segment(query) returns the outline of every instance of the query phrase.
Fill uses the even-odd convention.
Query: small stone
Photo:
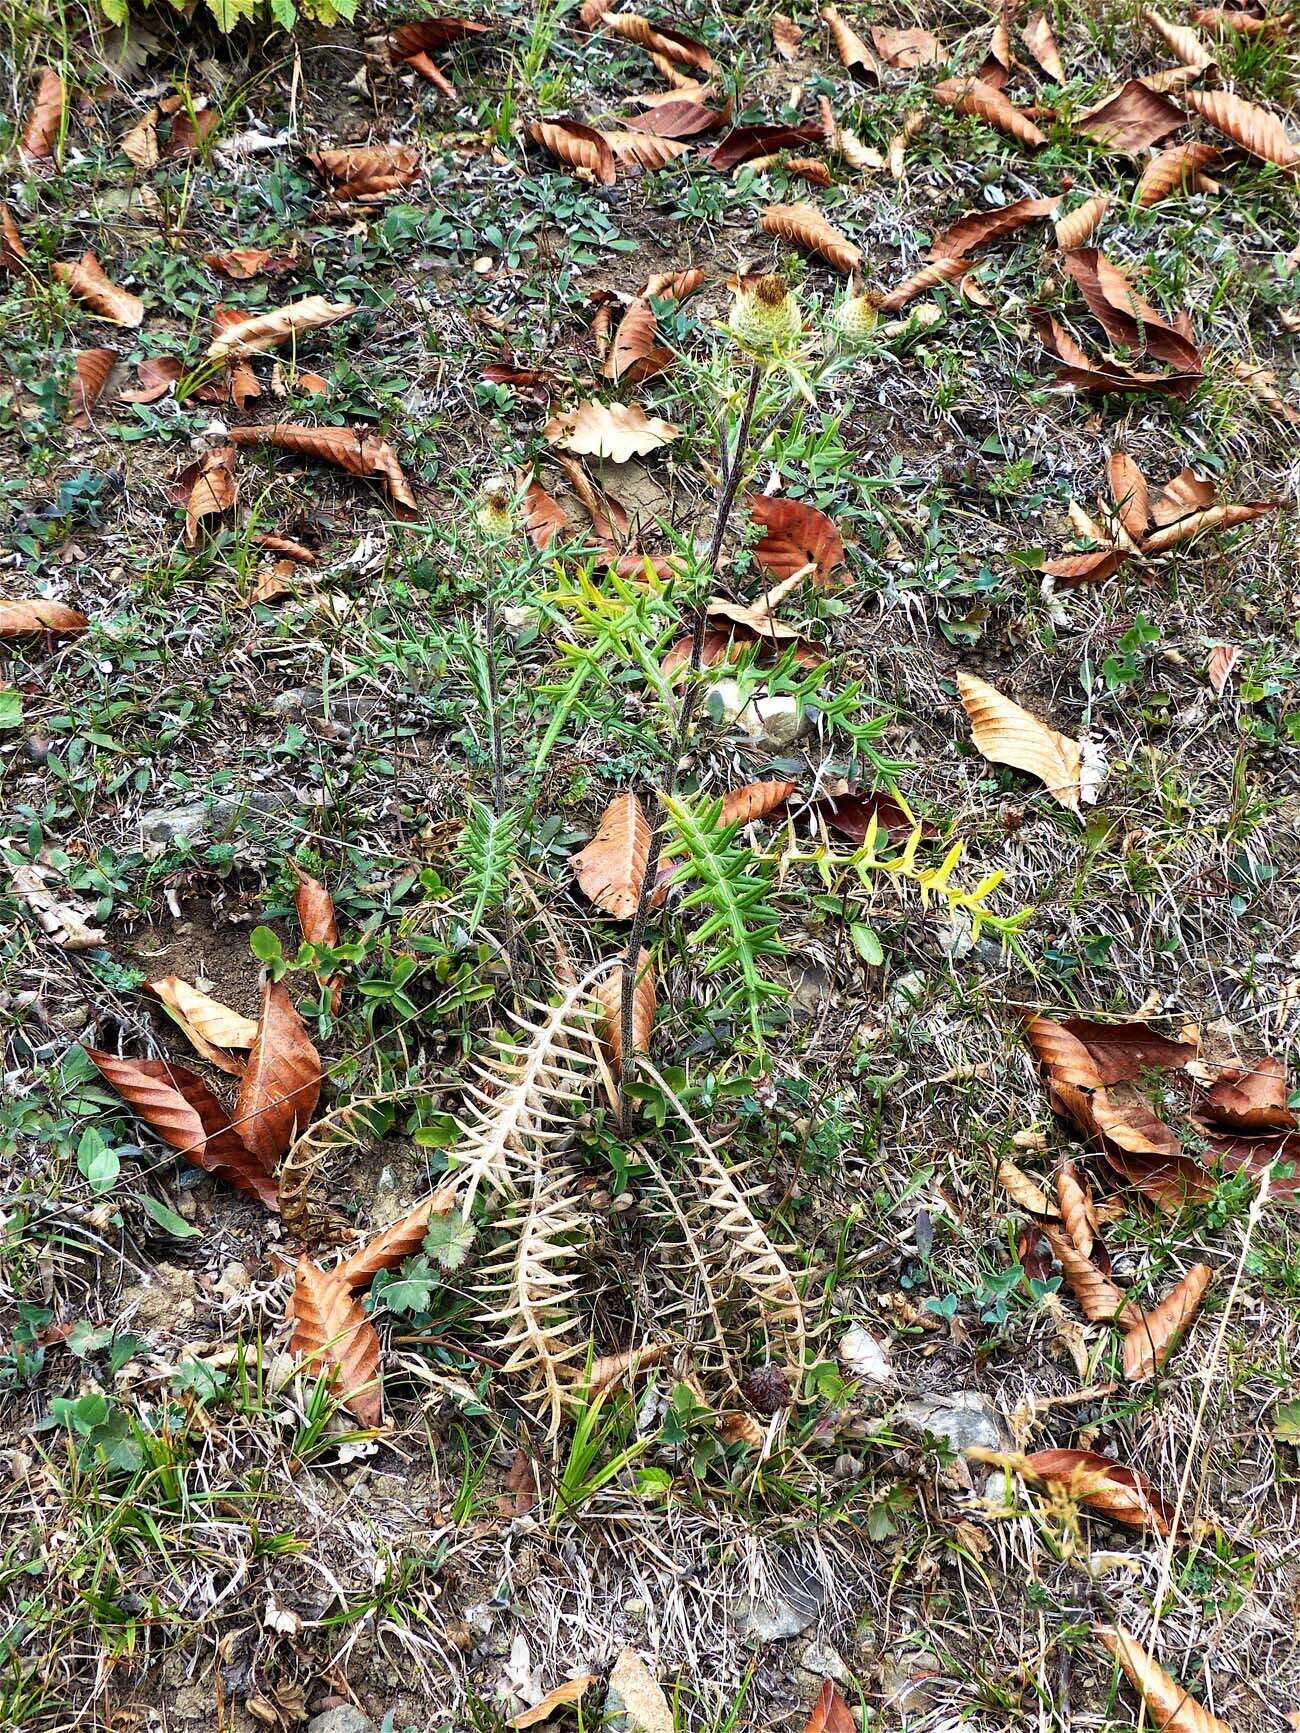
[[[946,1394],[915,1398],[903,1403],[895,1413],[899,1420],[919,1433],[941,1440],[960,1455],[973,1448],[998,1449],[1009,1447],[1011,1440],[1004,1416],[977,1391],[956,1390]]]
[[[824,1585],[819,1574],[800,1564],[797,1560],[788,1559],[774,1573],[768,1600],[743,1599],[738,1610],[742,1632],[759,1642],[779,1641],[803,1634],[819,1615],[825,1594]]]
[[[882,1344],[869,1332],[859,1327],[847,1331],[839,1345],[838,1353],[843,1366],[856,1378],[871,1384],[886,1386],[895,1383],[895,1375]]]
[[[849,1671],[843,1659],[832,1645],[811,1639],[803,1647],[799,1657],[798,1665],[819,1680],[829,1678],[839,1685],[849,1681]]]
[[[724,725],[735,724],[758,744],[777,752],[792,747],[800,737],[811,730],[812,720],[793,696],[783,695],[767,697],[745,696],[736,680],[722,680],[711,689],[710,700]]]
[[[637,1653],[628,1647],[619,1655],[610,1674],[604,1706],[604,1726],[607,1733],[674,1733],[674,1722],[671,1708],[663,1691]]]
[[[307,1727],[307,1733],[379,1733],[376,1725],[369,1717],[352,1705],[343,1705],[323,1712],[311,1718]]]

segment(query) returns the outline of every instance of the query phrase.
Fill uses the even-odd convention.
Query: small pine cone
[[[757,1413],[771,1415],[789,1407],[794,1399],[790,1378],[785,1369],[770,1362],[750,1371],[742,1382],[742,1393]]]

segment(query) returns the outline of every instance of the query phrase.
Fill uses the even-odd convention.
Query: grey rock
[[[323,716],[327,712],[323,694],[313,688],[297,687],[276,694],[269,702],[268,709],[272,714],[284,718]],[[383,700],[374,696],[348,696],[336,694],[331,696],[328,708],[329,714],[335,721],[348,723],[364,719],[383,709]]]
[[[276,814],[292,803],[289,797],[268,791],[241,792],[217,796],[211,801],[199,800],[147,813],[140,822],[145,843],[164,848],[185,840],[194,845],[228,831],[243,817],[267,817]]]
[[[623,1649],[612,1668],[607,1687],[604,1709],[604,1725],[607,1733],[673,1733],[674,1726],[672,1710],[663,1691],[645,1664],[633,1649]]]
[[[311,1718],[308,1723],[307,1733],[379,1733],[376,1725],[369,1717],[351,1705],[343,1705],[323,1712]]]
[[[918,1433],[928,1434],[945,1442],[954,1452],[963,1453],[974,1447],[989,1449],[1005,1448],[1011,1441],[1004,1417],[986,1398],[976,1391],[957,1390],[947,1393],[910,1399],[899,1406],[895,1418]]]
[[[810,1639],[803,1647],[797,1664],[819,1681],[828,1677],[841,1686],[849,1680],[849,1672],[844,1660],[832,1645]]]
[[[760,1601],[745,1596],[737,1610],[742,1632],[760,1643],[784,1640],[800,1635],[814,1623],[820,1612],[825,1592],[820,1576],[792,1559],[787,1559],[773,1571],[768,1597]]]
[[[747,701],[738,683],[732,679],[716,682],[710,694],[710,704],[717,709],[721,721],[726,725],[735,724],[757,744],[776,752],[787,749],[812,728],[812,719],[806,712],[802,714],[795,697],[784,695],[765,697],[751,695]]]

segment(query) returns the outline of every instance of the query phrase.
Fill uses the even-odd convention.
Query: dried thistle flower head
[[[773,357],[793,349],[803,334],[802,320],[797,300],[784,277],[777,273],[770,273],[757,278],[739,279],[734,284],[734,301],[729,320],[729,329],[741,347],[757,358]]]
[[[834,322],[837,330],[842,338],[851,345],[862,345],[869,341],[878,323],[879,311],[873,297],[863,294],[849,294],[844,297],[835,309]]]
[[[505,539],[513,533],[512,496],[508,483],[502,477],[493,477],[486,483],[480,493],[475,516],[476,523],[485,538],[492,540]]]

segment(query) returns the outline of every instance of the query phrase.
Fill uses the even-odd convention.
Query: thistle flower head
[[[851,346],[861,346],[869,341],[876,327],[880,311],[870,295],[849,293],[840,301],[834,312],[834,323],[841,338]]]
[[[513,533],[512,496],[508,483],[502,477],[494,477],[484,484],[479,496],[475,514],[475,521],[484,538],[493,541],[506,539]]]
[[[785,279],[777,272],[755,278],[739,279],[734,286],[734,300],[728,323],[732,335],[742,347],[757,359],[771,358],[792,350],[803,336],[803,324],[797,300]]]

